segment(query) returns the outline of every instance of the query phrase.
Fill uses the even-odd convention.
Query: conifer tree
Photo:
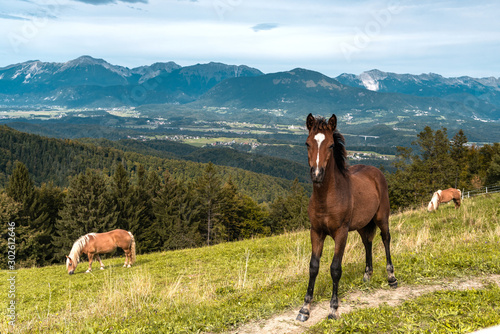
[[[253,236],[267,236],[271,234],[271,230],[269,226],[266,226],[266,222],[268,221],[269,213],[267,209],[263,206],[259,205],[250,197],[245,195],[241,195],[241,199],[243,203],[243,206],[241,210],[241,215],[243,218],[243,224],[240,229],[239,234],[238,240],[249,238]]]
[[[56,224],[58,219],[60,219],[59,213],[64,206],[64,194],[60,188],[55,186],[51,181],[48,184],[44,183],[41,187],[36,190],[37,196],[36,195],[38,210],[34,210],[36,216],[42,216],[46,214],[47,218],[41,221],[35,228],[43,232],[38,239],[38,243],[43,246],[45,255],[43,261],[46,264],[56,261],[54,255],[56,251],[53,244],[53,239],[56,232]]]
[[[153,220],[155,219],[153,211],[153,198],[147,188],[147,182],[145,170],[143,166],[139,164],[137,175],[136,183],[131,190],[131,206],[133,210],[129,219],[129,231],[133,234],[136,241],[136,249],[137,253],[142,253],[150,250],[146,248],[144,243],[146,240],[145,232],[150,226]]]
[[[123,164],[119,162],[116,166],[112,179],[111,194],[116,205],[117,221],[116,227],[129,231],[131,228],[131,223],[132,217],[136,211],[136,209],[132,202],[130,182],[127,172]]]
[[[64,200],[64,207],[60,212],[61,219],[57,220],[57,234],[54,239],[54,245],[58,250],[56,257],[61,260],[68,254],[74,241],[81,236],[93,232],[100,233],[112,230],[116,228],[117,220],[116,206],[113,202],[112,197],[106,186],[106,182],[102,173],[87,168],[87,171],[76,176],[71,179],[66,198]]]
[[[152,198],[156,197],[161,188],[162,184],[162,181],[160,177],[156,171],[152,170],[150,170],[147,177],[146,181],[146,189],[149,193]]]
[[[144,223],[141,222],[137,229],[131,232],[138,235],[137,247],[142,252],[161,251],[162,243],[159,233],[161,233],[161,226],[156,216],[155,212],[157,209],[156,204],[157,198],[162,188],[162,181],[155,170],[150,170],[145,180],[141,178],[137,179],[141,184],[144,183],[144,189],[138,184],[139,193],[143,196],[145,207],[144,212],[146,216]]]
[[[151,248],[161,250],[170,249],[170,241],[169,239],[172,234],[172,231],[176,214],[176,204],[178,192],[177,191],[177,184],[171,177],[167,170],[164,174],[162,187],[154,200],[154,210],[156,221],[151,226],[151,228],[148,234],[152,237],[151,244]]]
[[[451,149],[451,158],[453,161],[453,172],[455,177],[454,188],[460,188],[464,187],[469,186],[469,174],[468,172],[469,168],[469,164],[467,160],[467,153],[468,149],[465,145],[467,144],[468,140],[461,128],[455,135],[452,140]]]
[[[207,229],[206,230],[206,241],[207,245],[210,245],[212,241],[220,236],[223,236],[225,232],[223,226],[218,225],[217,217],[219,213],[219,209],[221,193],[221,181],[214,166],[210,161],[207,165],[202,176],[197,179],[196,184],[196,190],[200,207],[202,207],[200,211],[204,221],[206,222]],[[218,232],[218,235],[213,236],[213,232]]]
[[[29,202],[32,198],[34,191],[35,191],[34,184],[29,175],[29,172],[26,166],[22,162],[17,161],[10,177],[7,185],[6,190],[7,195],[15,201],[24,204]]]
[[[199,246],[201,245],[201,237],[199,233],[199,217],[193,195],[193,191],[186,187],[183,182],[178,182],[172,179],[169,173],[165,172],[162,187],[153,201],[153,207],[155,215],[155,219],[147,229],[148,239],[151,248],[159,250],[178,249]]]
[[[39,195],[29,174],[28,170],[24,164],[17,162],[8,183],[6,190],[7,194],[15,201],[21,203],[21,207],[17,214],[13,219],[16,224],[16,261],[25,266],[42,265],[47,264],[48,258],[50,258],[49,247],[45,240],[50,239],[51,229],[48,211],[40,200]]]
[[[220,218],[220,225],[224,227],[226,241],[238,240],[240,237],[240,233],[244,227],[244,219],[242,212],[244,203],[240,195],[239,195],[236,187],[230,178],[221,189]]]
[[[9,223],[15,223],[15,218],[22,207],[22,204],[15,201],[4,192],[2,191],[0,194],[0,221],[1,225],[0,236],[0,249],[5,250],[5,251],[0,252],[0,269],[8,269],[7,266],[8,262],[7,261],[7,253],[9,237],[8,233],[10,227]]]
[[[189,188],[182,180],[175,185],[175,193],[176,195],[171,204],[172,208],[170,212],[170,228],[168,237],[165,246],[169,249],[178,249],[195,247],[203,245],[203,240],[199,232],[200,223],[199,218],[199,212],[196,206],[195,200],[192,189]]]
[[[495,154],[492,158],[492,160],[487,170],[486,181],[486,185],[496,185],[500,184],[500,154]]]
[[[278,197],[272,204],[270,210],[271,229],[273,233],[279,233],[285,230],[294,230],[310,226],[307,211],[307,209],[309,200],[303,187],[299,184],[297,179],[295,179],[289,194],[285,197]]]

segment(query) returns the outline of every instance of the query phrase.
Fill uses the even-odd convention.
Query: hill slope
[[[284,159],[257,154],[241,152],[231,148],[211,147],[198,148],[191,145],[165,140],[150,140],[146,141],[128,140],[111,141],[105,140],[95,140],[83,139],[82,141],[96,144],[103,147],[112,147],[130,152],[135,152],[156,157],[181,160],[187,160],[195,162],[204,163],[212,162],[217,165],[223,166],[234,167],[257,173],[269,175],[275,177],[291,180],[297,179],[303,183],[309,183],[306,151],[303,151],[304,164],[299,163]]]
[[[27,167],[37,184],[53,181],[55,185],[62,186],[68,185],[68,177],[76,175],[83,172],[88,168],[113,170],[117,162],[125,161],[129,169],[135,169],[141,163],[148,171],[149,167],[160,171],[167,170],[174,178],[192,180],[202,175],[205,164],[184,160],[162,158],[150,155],[145,155],[132,151],[128,152],[112,147],[112,145],[104,146],[82,143],[77,141],[49,138],[23,133],[4,126],[0,126],[0,185],[5,185],[16,160],[23,162]],[[231,167],[217,166],[217,172],[222,179],[226,180],[230,177],[241,192],[250,196],[255,200],[259,202],[274,200],[277,196],[285,194],[290,187],[293,181]]]
[[[132,269],[122,268],[123,258],[105,259],[106,270],[85,274],[85,264],[80,264],[73,276],[67,275],[64,265],[16,270],[16,321],[15,333],[46,331],[53,332],[90,332],[123,331],[127,333],[146,332],[218,332],[233,329],[243,323],[256,319],[268,318],[285,310],[295,309],[294,316],[302,303],[307,285],[310,250],[309,234],[305,231],[274,237],[249,240],[196,249],[139,255]],[[481,281],[484,275],[500,274],[500,237],[498,204],[500,194],[464,200],[460,210],[455,210],[452,205],[442,206],[436,213],[428,214],[425,209],[400,213],[391,217],[392,252],[396,276],[402,289],[412,288],[418,285],[434,285],[438,282],[448,285],[451,280],[472,278]],[[445,294],[429,295],[418,301],[418,305],[410,304],[401,312],[387,307],[355,312],[339,321],[322,323],[318,331],[337,329],[347,332],[355,332],[370,328],[380,329],[384,332],[396,332],[409,327],[437,332],[449,330],[442,326],[461,326],[465,323],[471,331],[500,323],[498,316],[498,287],[490,285],[484,288],[459,292],[449,298]],[[349,236],[343,263],[343,274],[339,287],[341,311],[348,307],[346,299],[351,293],[370,294],[387,287],[383,246],[378,235],[374,241],[374,274],[371,282],[363,283],[364,253],[362,242],[356,232]],[[327,238],[316,285],[315,302],[323,302],[331,298],[331,282],[329,267],[335,244]],[[3,271],[0,286],[2,300],[7,300],[8,283],[7,272]],[[7,317],[4,312],[0,317],[0,332],[7,332]]]

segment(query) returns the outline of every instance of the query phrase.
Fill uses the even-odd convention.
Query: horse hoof
[[[86,273],[90,273],[91,271],[92,270],[87,270]]]
[[[308,320],[309,317],[310,316],[302,313],[299,313],[297,316],[296,320],[302,322],[304,322]]]
[[[100,267],[100,270],[104,270],[104,267]]]
[[[127,264],[127,268],[131,268],[131,267],[130,263],[128,266]]]
[[[335,314],[329,314],[328,316],[328,320],[337,320],[338,318],[339,317]]]
[[[389,286],[394,289],[396,289],[398,286],[398,281],[396,280],[392,281],[394,282],[389,282]]]

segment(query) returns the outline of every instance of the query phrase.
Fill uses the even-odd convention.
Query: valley
[[[286,120],[284,124],[277,123],[271,124],[261,123],[255,118],[250,122],[201,119],[197,120],[177,117],[149,117],[134,108],[86,109],[60,109],[43,110],[9,110],[0,112],[0,122],[16,129],[50,137],[69,138],[79,138],[86,137],[115,139],[130,139],[138,141],[169,141],[182,144],[187,144],[196,148],[228,148],[238,151],[276,157],[283,157],[306,166],[307,158],[304,143],[307,134],[305,126],[297,121],[295,125]],[[372,130],[365,133],[343,133],[347,141],[353,147],[348,147],[350,159],[357,163],[368,163],[378,167],[382,165],[390,169],[390,164],[394,158],[395,148],[387,146],[383,143],[384,134],[379,131],[375,136]],[[401,130],[401,137],[415,136],[416,130]],[[86,127],[93,127],[93,133],[85,132]],[[347,127],[355,125],[348,122]],[[76,126],[81,130],[74,132]],[[104,131],[97,131],[101,126]]]

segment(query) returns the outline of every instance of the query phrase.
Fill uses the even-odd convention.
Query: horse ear
[[[335,131],[337,123],[337,119],[335,114],[332,114],[331,118],[328,121],[328,127],[329,127],[331,131]]]
[[[307,129],[310,131],[312,128],[314,124],[315,120],[314,116],[310,113],[307,117],[306,122]]]

